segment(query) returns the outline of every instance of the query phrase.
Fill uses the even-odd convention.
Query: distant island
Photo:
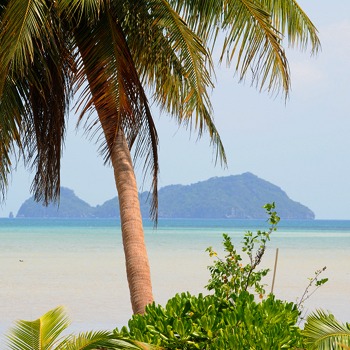
[[[282,189],[250,173],[223,177],[216,177],[189,185],[172,185],[163,187],[159,191],[159,218],[222,218],[245,219],[256,219],[267,218],[262,206],[269,202],[275,202],[278,213],[283,219],[294,219],[311,220],[315,218],[314,213],[307,207],[290,199]],[[94,207],[76,196],[71,189],[61,187],[61,193],[60,204],[50,204],[46,207],[34,201],[33,196],[25,201],[20,208],[16,217],[37,218],[119,218],[119,205],[117,196],[100,205]],[[148,200],[150,192],[141,192],[140,197],[141,209],[143,217],[147,218],[149,214],[150,204]]]

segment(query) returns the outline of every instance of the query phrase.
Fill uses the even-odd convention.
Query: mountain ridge
[[[188,185],[175,184],[166,186],[159,189],[159,218],[224,218],[247,219],[258,219],[266,217],[263,205],[268,202],[275,202],[278,213],[283,219],[300,219],[311,220],[316,217],[311,210],[298,202],[291,200],[286,193],[279,187],[250,173],[244,173],[240,175],[233,175],[222,177],[213,177],[206,180]],[[44,217],[81,218],[85,217],[96,218],[110,218],[119,217],[119,204],[117,196],[101,204],[93,207],[75,195],[72,190],[62,187],[60,205],[50,204],[47,208],[34,201],[33,196],[23,203],[18,212],[17,217]],[[149,214],[150,204],[148,200],[150,193],[146,191],[139,194],[140,199],[142,216],[146,218]]]

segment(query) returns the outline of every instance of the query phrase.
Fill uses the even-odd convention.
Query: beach
[[[45,230],[28,228],[23,239],[23,232],[9,235],[2,232],[2,242],[0,258],[0,303],[1,317],[0,330],[2,337],[16,319],[34,320],[47,311],[59,305],[64,305],[72,321],[70,330],[74,332],[92,330],[111,329],[125,325],[132,314],[125,271],[123,251],[119,232],[113,228],[101,228],[99,234],[95,234],[96,227],[76,228],[58,236]],[[296,301],[301,295],[316,270],[327,266],[327,270],[321,276],[330,278],[328,282],[318,290],[305,304],[305,312],[320,308],[332,311],[340,321],[350,321],[350,258],[350,251],[343,243],[335,248],[329,245],[321,249],[315,249],[311,246],[299,247],[280,244],[274,292],[277,297],[289,301]],[[154,233],[150,230],[146,235],[152,276],[154,297],[156,302],[164,305],[169,298],[180,292],[188,291],[193,294],[206,293],[205,286],[209,278],[207,266],[213,261],[204,250],[210,242],[220,252],[221,228],[216,228],[214,233],[205,232],[201,234],[195,230],[187,230],[187,235],[192,234],[192,240],[182,238],[183,232],[179,240],[175,230]],[[272,241],[261,266],[273,269],[277,244]],[[341,232],[341,238],[347,243],[350,239],[347,232]],[[266,278],[268,292],[271,285],[272,271]]]

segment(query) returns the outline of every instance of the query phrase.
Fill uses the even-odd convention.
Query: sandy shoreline
[[[22,253],[20,257],[15,250],[0,256],[0,308],[1,312],[0,331],[3,336],[15,319],[35,319],[48,310],[59,305],[65,305],[72,320],[71,331],[109,329],[125,325],[131,314],[131,310],[125,273],[123,253],[121,247],[108,252],[94,251],[62,253],[58,252]],[[350,287],[349,252],[343,251],[336,252],[304,250],[300,251],[284,249],[279,251],[279,258],[275,286],[276,297],[293,301],[300,297],[308,282],[307,278],[312,276],[315,270],[327,266],[324,277],[329,277],[330,281],[316,292],[304,306],[308,311],[318,307],[331,311],[342,321],[350,321]],[[205,292],[204,285],[208,282],[209,274],[206,268],[211,261],[205,252],[192,250],[172,251],[170,247],[154,248],[149,250],[152,272],[154,295],[157,302],[163,304],[177,292],[188,291],[194,294]],[[266,254],[265,266],[273,267],[275,251],[270,249]],[[271,283],[272,272],[265,282]]]

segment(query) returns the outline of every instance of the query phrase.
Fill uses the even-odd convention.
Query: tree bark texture
[[[136,180],[132,161],[129,148],[121,129],[118,134],[111,153],[111,159],[114,171],[116,185],[118,194],[120,210],[121,228],[125,257],[127,277],[130,291],[130,295],[133,312],[143,314],[145,310],[146,305],[153,302],[153,298],[149,262],[145,243],[139,199]]]

